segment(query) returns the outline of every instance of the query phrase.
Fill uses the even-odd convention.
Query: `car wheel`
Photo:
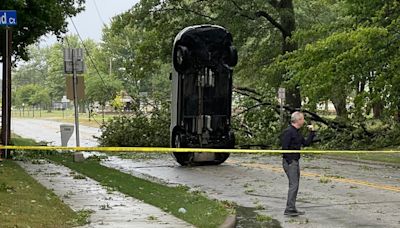
[[[233,67],[237,65],[238,61],[238,54],[236,48],[233,46],[229,46],[229,48],[227,50],[226,55],[224,61],[228,66]]]
[[[174,50],[173,61],[174,67],[178,72],[182,73],[188,68],[189,64],[189,51],[187,47],[181,45],[177,45]]]
[[[190,165],[193,157],[193,153],[185,152],[174,152],[173,154],[176,160],[180,165],[185,166],[186,166]],[[182,135],[178,132],[175,132],[173,138],[173,145],[171,145],[175,148],[184,148],[185,146],[185,142],[183,139]]]

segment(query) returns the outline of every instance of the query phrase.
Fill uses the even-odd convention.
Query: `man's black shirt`
[[[289,126],[289,127],[284,130],[281,136],[281,142],[283,151],[284,150],[300,150],[302,146],[309,146],[313,140],[315,136],[315,132],[310,132],[310,133],[307,139],[304,139],[304,138],[299,131],[300,130],[296,128],[292,125]],[[290,164],[292,160],[299,160],[300,158],[300,153],[283,153],[283,158],[285,158]]]

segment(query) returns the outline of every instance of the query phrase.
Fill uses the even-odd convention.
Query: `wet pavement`
[[[191,227],[193,226],[171,215],[164,212],[160,209],[118,192],[114,191],[110,191],[92,179],[85,177],[85,179],[73,179],[76,174],[66,167],[46,162],[40,162],[40,164],[33,164],[29,162],[19,162],[19,164],[41,184],[50,189],[75,211],[82,210],[92,210],[93,212],[90,217],[90,224],[84,227],[122,227],[150,227],[148,228],[159,227],[171,228],[180,227]],[[43,120],[21,119],[14,119],[12,123],[12,131],[18,135],[27,138],[31,138],[37,141],[44,141],[56,146],[61,145],[59,122]],[[100,136],[99,129],[80,125],[80,137],[81,146],[96,146],[97,143],[93,136]],[[75,134],[73,134],[68,145],[75,146]]]
[[[63,166],[53,164],[43,160],[33,162],[29,161],[23,162],[18,162],[26,171],[40,183],[47,188],[52,190],[55,194],[75,211],[86,210],[92,211],[89,218],[90,224],[83,227],[96,227],[125,228],[138,227],[145,228],[162,227],[166,228],[187,227],[192,227],[191,225],[153,206],[144,203],[138,200],[118,192],[107,189],[94,180],[83,176]]]
[[[303,157],[301,161],[302,174],[297,206],[300,210],[306,210],[306,215],[292,218],[283,215],[288,185],[286,177],[281,167],[281,160],[280,156],[258,155],[232,155],[227,162],[219,166],[185,167],[178,166],[170,155],[161,154],[152,156],[148,159],[137,159],[138,156],[132,156],[136,159],[123,159],[116,156],[110,156],[103,161],[104,165],[115,168],[127,173],[171,185],[183,184],[206,193],[210,197],[222,200],[228,200],[256,211],[260,214],[271,216],[279,221],[283,227],[400,227],[400,175],[399,168],[377,164],[378,165],[328,159],[320,157]],[[36,131],[36,137],[59,138],[46,127],[39,124]],[[18,132],[15,127],[15,133],[28,138],[22,131]],[[95,145],[95,139],[91,142]]]
[[[59,122],[46,120],[34,119],[12,118],[11,131],[17,134],[26,138],[30,138],[38,141],[42,141],[49,142],[49,145],[61,146],[61,142],[60,125],[64,123]],[[99,136],[102,134],[98,128],[90,127],[83,125],[79,125],[80,132],[80,146],[97,146],[97,141],[92,136]],[[74,133],[69,141],[68,146],[76,146],[75,128]]]
[[[397,168],[382,166],[378,168],[370,165],[324,159],[302,159],[302,176],[297,205],[299,209],[306,211],[306,215],[295,218],[283,216],[288,185],[286,176],[280,166],[281,158],[274,156],[257,156],[253,155],[233,156],[224,164],[220,166],[194,167],[183,167],[177,166],[170,156],[160,155],[159,158],[143,160],[122,159],[112,156],[103,161],[104,165],[135,175],[161,181],[172,185],[183,184],[205,192],[211,197],[221,200],[229,200],[245,207],[258,209],[258,213],[271,216],[279,221],[283,227],[400,227],[400,174]]]

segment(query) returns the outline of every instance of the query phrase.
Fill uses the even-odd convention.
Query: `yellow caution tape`
[[[274,154],[289,153],[318,154],[324,154],[347,153],[355,154],[368,153],[400,153],[400,150],[333,150],[278,150],[256,149],[221,149],[199,148],[176,148],[154,147],[73,147],[51,146],[0,146],[0,149],[17,150],[42,151],[62,150],[65,151],[88,151],[111,152],[127,152],[150,153],[163,153],[182,152],[205,153],[265,153]]]

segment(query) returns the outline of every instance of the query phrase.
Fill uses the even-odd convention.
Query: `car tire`
[[[233,67],[237,65],[238,61],[238,56],[237,49],[233,46],[229,46],[227,49],[226,54],[224,60],[225,64],[226,64],[231,67]]]
[[[173,63],[174,67],[177,72],[182,73],[186,70],[190,64],[189,63],[189,55],[190,55],[189,51],[187,47],[181,45],[177,45],[174,49],[173,59]]]
[[[176,161],[182,166],[186,166],[191,165],[192,160],[193,156],[193,153],[185,152],[173,152],[173,155]],[[183,136],[182,138],[182,134],[178,132],[175,132],[173,135],[172,147],[175,148],[184,148],[185,146],[185,141]]]

